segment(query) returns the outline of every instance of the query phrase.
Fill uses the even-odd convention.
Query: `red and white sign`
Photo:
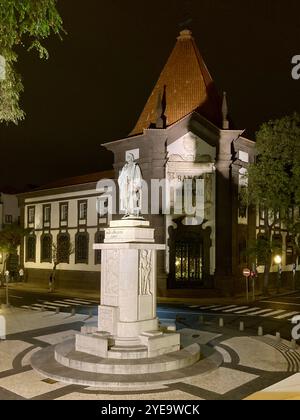
[[[243,270],[243,276],[246,277],[250,277],[251,275],[251,270],[246,268],[246,269]]]

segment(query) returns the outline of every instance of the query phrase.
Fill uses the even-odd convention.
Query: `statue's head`
[[[133,163],[135,160],[135,158],[133,154],[132,153],[128,153],[126,157],[127,164],[128,163]]]

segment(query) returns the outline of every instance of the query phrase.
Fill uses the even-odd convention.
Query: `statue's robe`
[[[138,164],[134,163],[131,164],[127,163],[122,170],[118,180],[120,191],[120,201],[121,211],[125,212],[126,216],[137,216],[140,210],[140,206],[142,181],[142,177],[141,170]]]

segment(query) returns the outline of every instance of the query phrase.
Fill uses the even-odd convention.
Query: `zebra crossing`
[[[278,309],[270,308],[268,309],[264,308],[247,306],[229,305],[224,306],[224,305],[210,305],[206,306],[196,305],[188,306],[189,309],[197,309],[203,311],[208,311],[215,314],[222,313],[228,315],[256,316],[264,318],[270,318],[283,321],[285,320],[290,321],[296,316],[299,315],[300,317],[300,311],[291,311],[291,309]]]
[[[29,305],[24,305],[20,308],[35,311],[40,311],[44,310],[57,312],[57,310],[64,311],[68,311],[74,308],[85,307],[94,307],[99,305],[99,301],[87,299],[75,298],[70,299],[71,298],[60,299],[53,301],[38,301],[38,303],[34,303]]]

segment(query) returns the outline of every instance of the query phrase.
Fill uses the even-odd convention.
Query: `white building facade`
[[[22,222],[26,228],[31,229],[31,233],[24,241],[21,247],[21,258],[24,263],[26,281],[41,286],[47,286],[53,269],[55,249],[57,250],[59,262],[55,279],[55,288],[66,289],[75,288],[89,290],[96,290],[100,288],[99,275],[101,260],[101,252],[92,250],[94,243],[101,243],[104,238],[104,229],[108,223],[108,219],[98,214],[97,209],[97,201],[101,196],[101,192],[97,191],[97,183],[103,178],[110,178],[112,173],[97,173],[86,176],[74,178],[50,185],[29,193],[19,195]]]

